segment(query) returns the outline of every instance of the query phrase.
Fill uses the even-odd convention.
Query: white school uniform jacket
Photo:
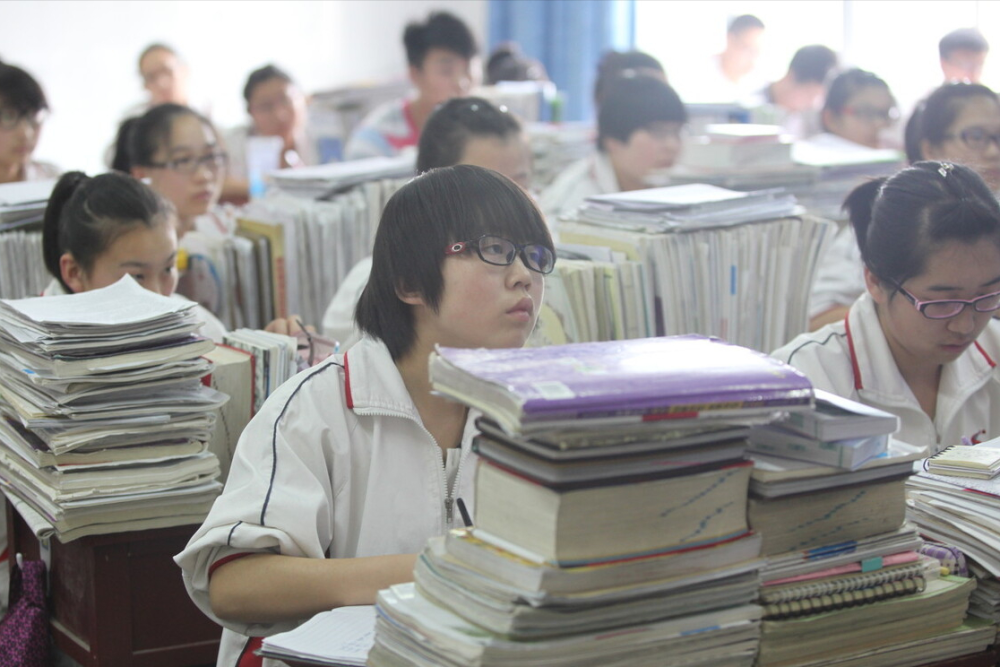
[[[548,223],[550,229],[557,229],[559,216],[572,214],[583,202],[588,197],[601,194],[617,193],[621,190],[610,159],[605,153],[596,152],[591,155],[581,159],[568,166],[539,197],[539,205]]]
[[[816,387],[895,414],[900,418],[901,427],[894,437],[910,444],[927,447],[929,453],[935,453],[948,446],[960,444],[962,435],[978,442],[1000,436],[1000,381],[995,360],[1000,358],[1000,322],[992,320],[973,345],[954,361],[943,366],[934,420],[925,413],[898,369],[876,315],[874,301],[866,292],[852,306],[845,321],[826,326],[815,332],[801,335],[771,354],[804,372]]]
[[[218,666],[234,667],[250,636],[269,635],[290,629],[295,623],[258,625],[224,622],[212,614],[207,593],[212,567],[224,559],[250,552],[268,552],[311,558],[345,558],[421,552],[428,538],[461,526],[460,512],[447,510],[448,486],[440,448],[424,426],[385,344],[365,336],[345,354],[335,356],[288,381],[273,394],[241,435],[224,492],[183,552],[176,557],[192,600],[209,616],[225,626]],[[470,451],[475,415],[470,414],[463,437],[451,497],[471,502],[475,456]],[[264,660],[265,667],[279,663]]]

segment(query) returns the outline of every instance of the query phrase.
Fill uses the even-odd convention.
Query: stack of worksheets
[[[432,540],[417,561],[414,583],[379,592],[376,640],[368,664],[468,665],[752,665],[756,651],[760,608],[752,603],[757,595],[760,537],[747,530],[745,509],[751,464],[745,459],[747,424],[766,422],[782,411],[808,409],[813,398],[809,381],[795,370],[761,354],[705,337],[690,336],[506,350],[439,349],[431,358],[431,380],[435,391],[480,410],[474,527]]]
[[[273,172],[269,176],[275,186],[284,193],[310,199],[326,199],[360,184],[385,179],[393,179],[413,176],[415,167],[415,153],[406,152],[396,157],[377,157],[291,169],[285,169]]]
[[[809,293],[819,254],[833,231],[831,224],[809,216],[790,215],[795,209],[794,200],[776,193],[741,193],[711,186],[694,184],[591,198],[578,212],[576,219],[560,221],[560,240],[565,243],[606,247],[644,265],[645,291],[654,295],[651,304],[655,333],[676,335],[692,332],[716,336],[763,352],[776,349],[806,329]]]
[[[748,516],[751,527],[763,535],[762,551],[769,561],[762,573],[761,603],[764,608],[759,666],[922,664],[929,643],[941,639],[942,658],[964,655],[986,647],[992,640],[988,626],[968,628],[962,625],[975,582],[965,577],[942,576],[939,562],[916,552],[923,545],[913,525],[906,523],[905,482],[924,450],[891,440],[888,451],[852,469],[754,453],[755,468],[751,478]],[[797,420],[810,416],[806,412],[794,415]],[[817,424],[813,418],[799,425]]]
[[[39,534],[55,532],[63,541],[90,534],[200,522],[220,488],[218,459],[206,450],[214,425],[215,413],[227,396],[201,384],[212,365],[200,356],[214,349],[214,343],[197,335],[200,325],[191,302],[161,296],[142,288],[128,275],[110,287],[79,294],[0,301],[0,481],[6,494]]]
[[[48,180],[28,181],[0,184],[0,232],[41,221],[50,195],[56,182],[53,178]]]

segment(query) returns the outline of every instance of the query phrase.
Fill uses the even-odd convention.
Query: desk
[[[161,529],[86,537],[64,544],[51,539],[49,607],[53,639],[57,647],[85,667],[190,667],[216,664],[222,629],[197,609],[184,590],[180,570],[171,558],[181,551],[198,526],[191,525]],[[39,541],[8,502],[8,536],[11,555],[21,551],[27,559],[40,559]]]

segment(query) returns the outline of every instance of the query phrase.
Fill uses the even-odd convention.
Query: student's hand
[[[294,336],[303,329],[300,318],[296,315],[293,315],[288,318],[278,318],[272,321],[265,327],[265,331],[282,334],[290,336]],[[308,325],[304,329],[313,334],[317,332],[313,326]]]

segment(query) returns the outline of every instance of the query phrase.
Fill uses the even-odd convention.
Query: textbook
[[[991,479],[1000,473],[1000,439],[996,439],[972,446],[958,445],[949,447],[933,457],[928,458],[926,468],[928,472],[949,476],[970,477],[981,479]]]
[[[747,510],[750,527],[763,536],[762,552],[767,555],[818,548],[851,540],[859,540],[898,529],[905,519],[905,477],[897,477],[891,480],[856,484],[773,498],[750,497]]]
[[[669,667],[685,665],[751,665],[756,647],[761,609],[755,605],[746,605],[637,625],[620,632],[590,632],[524,643],[490,634],[469,621],[419,595],[414,584],[401,584],[379,591],[376,603],[377,612],[375,644],[368,657],[371,667],[403,664],[452,667],[504,665],[535,667],[556,664],[590,664],[610,667],[653,664]]]
[[[889,435],[884,434],[840,440],[824,441],[789,430],[780,425],[765,425],[754,428],[750,435],[750,451],[763,453],[786,458],[813,462],[845,469],[853,470],[869,460],[885,453],[888,447]]]
[[[760,553],[761,538],[758,534],[747,532],[727,540],[670,551],[576,566],[558,567],[555,563],[543,561],[536,555],[532,558],[517,553],[517,548],[479,529],[451,530],[446,536],[431,539],[425,552],[428,558],[440,568],[482,573],[501,586],[521,591],[525,599],[535,597],[546,598],[584,594],[593,591],[633,587],[645,583],[693,576],[699,573],[727,569],[737,564],[757,559]]]
[[[786,421],[781,423],[782,427],[799,432],[807,436],[826,442],[894,433],[898,429],[899,418],[895,415],[825,391],[817,389],[815,393],[815,409],[811,411],[800,411],[789,415]]]
[[[756,598],[759,586],[757,572],[760,562],[754,562],[722,572],[664,582],[650,582],[644,585],[589,595],[562,597],[558,599],[519,599],[519,593],[492,586],[488,577],[464,578],[461,582],[453,579],[454,570],[442,572],[424,553],[418,558],[413,579],[418,592],[429,600],[448,609],[499,636],[511,639],[535,641],[542,638],[615,629],[732,606],[749,604]]]
[[[264,638],[259,654],[264,657],[287,661],[303,660],[313,664],[335,667],[364,667],[374,639],[376,613],[374,605],[358,605],[338,608],[318,614],[295,629]]]
[[[212,372],[202,378],[204,384],[229,396],[229,402],[217,409],[215,428],[207,449],[218,457],[220,465],[220,481],[225,483],[238,440],[253,414],[254,398],[254,373],[256,359],[252,353],[224,345],[217,345],[214,350],[206,354],[205,358],[212,362]]]
[[[483,530],[522,547],[562,566],[656,552],[671,547],[704,545],[746,532],[746,493],[752,464],[745,462],[691,474],[605,480],[598,486],[582,485],[551,488],[481,459],[476,472],[476,525]]]
[[[437,348],[430,359],[430,377],[434,391],[477,408],[510,433],[528,432],[569,425],[584,429],[584,423],[626,424],[654,420],[691,420],[717,417],[730,419],[767,415],[784,410],[808,409],[812,404],[812,386],[802,373],[766,355],[712,338],[694,335],[593,343],[582,343],[531,349],[475,349]]]

